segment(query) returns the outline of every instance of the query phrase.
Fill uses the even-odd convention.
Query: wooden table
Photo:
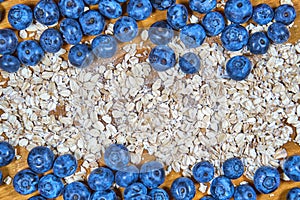
[[[28,167],[26,160],[28,152],[24,148],[17,147],[18,154],[22,156],[20,160],[16,160],[8,166],[0,168],[3,172],[4,177],[8,176],[13,177],[19,170],[24,169]],[[268,195],[258,195],[258,200],[281,200],[285,199],[286,194],[289,189],[296,186],[300,187],[300,183],[292,182],[282,182],[279,189],[272,193],[272,196]],[[5,11],[4,18],[1,23],[0,28],[11,28],[7,20],[7,14],[10,7],[16,4],[21,3],[29,5],[33,8],[38,0],[7,0],[2,3],[0,8]],[[23,200],[27,199],[32,196],[38,194],[36,193],[25,196],[20,195],[14,191],[12,184],[8,185],[4,185],[0,186],[0,200]],[[300,0],[293,0],[295,8],[297,9],[297,15],[299,16],[296,20],[294,27],[291,28],[291,33],[292,37],[290,38],[289,42],[294,43],[300,39]],[[160,11],[158,13],[156,10],[150,18],[145,21],[139,22],[139,27],[148,27],[155,21],[165,18],[165,13]],[[297,144],[290,142],[283,146],[287,149],[289,155],[300,153],[300,148]],[[182,175],[173,172],[167,176],[165,184],[161,187],[169,189],[173,180]],[[280,5],[280,0],[252,0],[253,4],[256,5],[260,3],[267,3],[273,7]],[[236,184],[244,180],[248,180],[244,176],[238,179],[233,181]],[[194,199],[198,199],[204,195],[199,192],[198,191]],[[185,3],[186,5],[187,0],[177,0],[177,3]],[[200,185],[196,184],[197,191],[199,186]],[[57,199],[62,199],[61,197]],[[1,73],[0,78],[1,80]],[[1,109],[0,112],[1,115]]]

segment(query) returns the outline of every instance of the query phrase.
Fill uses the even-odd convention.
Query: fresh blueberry
[[[50,53],[54,53],[58,52],[61,48],[63,44],[63,40],[60,32],[57,30],[53,28],[48,28],[50,29],[47,29],[41,34],[40,39],[40,45],[43,49],[45,51]]]
[[[58,4],[60,11],[60,12],[64,17],[76,19],[84,12],[84,4],[83,0],[60,0]]]
[[[114,56],[117,50],[118,44],[115,38],[115,37],[109,35],[103,34],[94,38],[92,42],[92,46],[93,52],[97,57],[102,58],[110,58]]]
[[[99,167],[91,172],[88,178],[88,184],[92,190],[97,191],[101,191],[109,189],[112,185],[114,181],[114,176],[113,172],[109,169],[104,167]]]
[[[171,26],[164,20],[160,21],[158,21],[152,24],[150,28],[148,33],[151,41],[152,42],[157,45],[165,45],[169,43],[172,39],[174,35],[174,32]]]
[[[39,195],[38,196],[34,196],[28,199],[29,200],[45,200],[47,199]]]
[[[0,29],[0,54],[4,55],[5,54],[10,54],[14,53],[17,48],[18,44],[18,39],[16,35],[12,30],[8,29]]]
[[[290,37],[290,33],[286,26],[284,24],[277,22],[273,23],[268,27],[267,35],[271,41],[272,41],[277,44],[280,44],[285,42],[288,41],[289,37]]]
[[[146,186],[141,183],[137,182],[134,183],[125,188],[123,195],[124,193],[124,199],[127,200],[131,200],[132,198],[133,197],[139,194],[143,194],[145,195],[147,194],[147,190]]]
[[[224,176],[220,176],[213,179],[213,180],[211,184],[210,189],[211,194],[215,199],[222,200],[227,200],[231,198],[233,196],[234,192],[234,186],[229,178],[228,178]]]
[[[128,0],[115,0],[119,3],[123,3],[127,1]]]
[[[272,167],[267,166],[263,166],[256,170],[256,171],[254,175],[254,180],[253,178],[255,188],[260,192],[266,194],[268,194],[274,191],[279,187],[280,181],[280,175],[277,169]]]
[[[204,28],[199,24],[188,24],[183,27],[180,32],[180,39],[184,44],[186,48],[195,48],[200,46],[204,41],[206,37],[206,34]]]
[[[172,28],[176,30],[178,30],[182,28],[186,25],[188,17],[188,12],[186,7],[182,4],[175,4],[171,6],[170,6],[167,11],[167,21]]]
[[[91,200],[117,200],[117,198],[116,194],[113,190],[109,189],[107,190],[101,191],[97,191],[93,193],[90,199]]]
[[[87,10],[89,11],[85,11],[79,18],[79,22],[82,28],[83,33],[86,35],[96,35],[100,34],[103,30],[105,25],[105,20],[104,18],[98,11],[94,10]]]
[[[284,172],[291,180],[296,181],[300,181],[300,155],[295,155],[288,157],[285,161],[283,166],[283,170]]]
[[[182,72],[186,73],[187,74],[193,74],[199,71],[201,62],[199,56],[194,53],[190,52],[186,53],[183,56],[179,57],[179,66]]]
[[[296,11],[294,7],[290,5],[286,4],[282,4],[277,8],[275,10],[275,14],[274,18],[276,22],[282,23],[286,25],[288,25],[292,23],[295,20],[296,16]]]
[[[73,46],[72,46],[70,50],[69,49],[68,58],[70,63],[74,66],[80,68],[84,68],[90,66],[94,59],[94,56],[90,48],[85,44],[77,44]]]
[[[127,11],[128,15],[136,20],[143,20],[149,17],[152,12],[152,6],[149,0],[129,0],[129,2],[127,5]]]
[[[149,55],[149,61],[151,66],[157,71],[165,71],[175,66],[176,62],[175,52],[169,47],[167,46],[162,45],[158,45],[152,49]]]
[[[64,154],[66,155],[62,155],[56,158],[53,165],[53,172],[55,176],[62,178],[69,176],[75,173],[77,169],[78,165],[76,158],[73,155],[69,154]]]
[[[4,184],[3,183],[3,174],[1,170],[0,171],[0,185]]]
[[[17,72],[20,67],[20,61],[16,57],[9,54],[7,54],[3,55],[0,59],[0,69],[1,69],[7,72],[12,73]]]
[[[121,144],[111,144],[110,146],[106,148],[104,155],[104,160],[106,165],[112,169],[115,170],[121,170],[126,166],[127,166],[130,161],[130,157],[128,149],[123,145]]]
[[[228,76],[232,79],[238,81],[244,80],[250,73],[252,68],[252,64],[250,60],[247,57],[243,56],[234,56],[227,62],[226,67],[226,71]]]
[[[211,196],[203,196],[203,197],[198,200],[217,200]]]
[[[212,12],[208,12],[204,17],[202,21],[202,24],[205,30],[207,35],[210,36],[216,36],[222,32],[224,30],[225,26],[225,20],[222,14],[218,12],[214,11],[210,11]]]
[[[41,146],[40,146],[33,148],[29,153],[27,158],[27,162],[32,171],[36,172],[36,173],[40,174],[44,173],[48,171],[52,168],[54,160],[54,155],[52,151],[49,148]]]
[[[0,167],[6,166],[7,165],[11,163],[15,156],[15,151],[13,147],[8,142],[2,141],[0,143]]]
[[[150,0],[152,5],[155,9],[161,10],[165,10],[168,9],[168,8],[176,3],[176,0]]]
[[[66,185],[63,191],[63,199],[66,200],[86,200],[90,199],[91,195],[91,194],[87,186],[80,182],[73,182],[71,183]]]
[[[254,191],[253,187],[248,184],[243,184],[245,185],[240,185],[236,187],[234,194],[234,200],[256,200],[257,195],[256,194],[255,189]]]
[[[128,42],[132,40],[137,36],[138,32],[138,26],[136,22],[133,18],[125,16],[120,18],[115,22],[114,27],[114,29],[113,27],[115,37],[121,42]]]
[[[58,21],[60,16],[59,9],[56,3],[52,0],[40,0],[36,5],[34,9],[34,16],[36,20],[42,24],[49,26],[56,24]]]
[[[52,174],[47,174],[40,179],[38,185],[38,190],[40,194],[44,197],[48,199],[51,198],[55,198],[61,195],[64,187],[64,185],[61,179]]]
[[[117,1],[113,0],[100,0],[99,5],[99,10],[102,15],[110,19],[114,19],[120,17],[122,14],[122,8],[120,4]]]
[[[33,40],[26,40],[19,43],[17,49],[17,54],[18,58],[20,61],[22,63],[29,66],[33,66],[37,65],[44,56],[44,52],[39,43]]]
[[[222,169],[223,167],[224,176],[225,176],[230,179],[236,179],[242,176],[244,172],[244,165],[242,161],[238,158],[234,157],[234,158],[227,159],[223,164]]]
[[[252,17],[253,9],[252,5],[250,0],[228,0],[225,5],[225,9],[224,12],[227,19],[234,23],[238,24],[242,24],[246,22]]]
[[[300,189],[299,187],[295,187],[291,189],[290,189],[287,195],[287,198],[285,199],[290,200],[300,200]]]
[[[196,191],[195,185],[191,179],[185,177],[181,177],[176,179],[175,179],[171,186],[171,193],[174,199],[175,198],[177,200],[190,200],[194,198]]]
[[[139,170],[136,166],[132,165],[125,167],[119,171],[116,172],[115,177],[115,181],[118,186],[123,187],[127,187],[137,181],[139,177]]]
[[[18,30],[22,30],[25,29],[30,26],[33,20],[33,13],[30,7],[26,5],[22,4],[16,4],[18,5],[14,5],[9,11],[8,16],[8,20],[11,26],[16,29]]]
[[[140,179],[143,184],[150,189],[155,188],[159,186],[164,182],[165,178],[165,172],[163,166],[160,162],[154,161],[149,161],[151,162],[147,162],[142,165],[140,171]]]
[[[60,31],[62,34],[64,39],[68,44],[72,44],[73,45],[78,44],[81,40],[83,35],[82,31],[80,27],[80,25],[76,20],[68,18],[66,18],[62,20],[60,24]]]
[[[95,5],[99,3],[99,0],[84,0],[84,2],[88,5]]]
[[[260,25],[265,25],[272,21],[274,17],[274,12],[272,8],[267,4],[259,4],[253,8],[253,13],[252,17],[253,21]]]
[[[16,192],[21,193],[19,194],[25,195],[30,194],[36,191],[38,191],[37,190],[39,179],[38,175],[32,171],[28,169],[26,169],[18,172],[14,177],[13,182],[13,186]]]
[[[169,196],[167,192],[163,189],[159,188],[155,188],[151,190],[148,194],[153,200],[169,200]]]
[[[189,2],[189,6],[191,9],[191,10],[204,14],[202,13],[207,13],[215,8],[217,4],[217,0],[190,0]]]
[[[237,51],[242,49],[248,42],[249,36],[248,32],[243,26],[236,24],[231,24],[224,29],[221,35],[221,41],[223,45],[227,50],[232,51]]]
[[[131,200],[152,200],[151,196],[144,194],[136,194],[138,195],[134,195],[134,196],[129,199]]]
[[[203,183],[208,182],[213,179],[214,175],[214,167],[210,162],[206,161],[202,161],[200,162],[199,162],[195,165],[194,166],[192,170],[193,176],[196,181],[200,183]]]
[[[264,54],[268,51],[269,45],[270,43],[268,38],[264,32],[257,32],[253,34],[252,34],[249,39],[248,43],[248,47],[251,53],[256,54]]]

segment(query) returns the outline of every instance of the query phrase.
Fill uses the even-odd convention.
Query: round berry
[[[13,160],[15,156],[15,151],[13,147],[8,142],[2,141],[0,143],[0,167],[6,166],[6,165],[10,164]]]
[[[231,24],[224,29],[221,35],[221,41],[223,45],[227,50],[232,51],[238,51],[242,49],[248,42],[249,36],[248,31],[243,26],[236,24]]]
[[[77,169],[78,164],[76,159],[73,155],[69,154],[64,154],[66,155],[62,155],[56,158],[53,165],[53,172],[55,176],[62,178],[69,176],[75,173]]]
[[[44,56],[44,52],[39,43],[33,40],[26,40],[19,43],[17,49],[17,54],[19,61],[25,65],[32,66],[33,66],[37,65],[41,60]]]
[[[152,200],[152,199],[149,195],[143,194],[138,194],[130,198],[130,200]]]
[[[104,155],[104,160],[106,165],[112,169],[115,170],[121,170],[125,167],[127,166],[130,161],[130,157],[128,149],[123,145],[121,144],[111,144],[110,146],[106,148]]]
[[[97,191],[93,193],[90,199],[91,200],[115,200],[117,199],[117,195],[116,194],[113,190],[109,189],[107,190],[101,191]]]
[[[188,12],[186,7],[182,4],[175,4],[171,6],[170,6],[167,11],[167,21],[172,28],[176,30],[178,30],[182,28],[186,25],[188,17]]]
[[[248,185],[250,184],[246,184],[244,185],[240,185],[236,187],[234,195],[234,199],[237,200],[256,200],[257,196],[255,191],[252,186]]]
[[[29,153],[27,158],[27,162],[31,170],[39,174],[40,174],[44,173],[48,171],[52,168],[54,160],[54,155],[52,151],[49,148],[41,146],[40,146],[33,148]]]
[[[102,15],[110,19],[114,19],[120,17],[122,14],[122,8],[120,4],[117,1],[113,0],[100,0],[99,5],[99,10]]]
[[[4,184],[3,183],[3,174],[1,170],[0,171],[0,185]]]
[[[171,186],[171,193],[173,197],[177,200],[191,200],[194,198],[196,191],[195,185],[191,179],[185,177],[182,177],[175,179]]]
[[[215,199],[224,200],[230,199],[233,196],[234,192],[234,186],[229,178],[228,178],[224,176],[220,176],[214,179],[213,180],[211,184],[210,189],[211,194]]]
[[[227,62],[226,67],[226,72],[231,79],[238,81],[244,80],[250,73],[252,68],[252,64],[250,60],[247,57],[243,56],[234,56]]]
[[[136,166],[132,165],[125,167],[119,171],[116,172],[115,177],[115,181],[118,186],[123,187],[127,187],[137,181],[139,177],[139,170]]]
[[[25,195],[30,194],[36,191],[38,186],[39,178],[37,174],[36,174],[32,171],[28,169],[26,169],[18,172],[14,177],[13,182],[13,186],[16,192],[21,193],[19,194]]]
[[[285,161],[283,165],[283,170],[284,172],[291,180],[296,181],[300,181],[300,155],[295,155],[288,157]]]
[[[26,5],[22,4],[17,4],[10,8],[8,15],[8,20],[10,24],[14,29],[21,30],[25,29],[30,26],[33,20],[33,13],[30,7]]]
[[[52,0],[40,0],[36,5],[34,9],[34,18],[39,22],[42,24],[49,26],[56,24],[58,22],[60,15],[58,7],[56,3]]]
[[[253,21],[260,25],[265,25],[269,23],[273,20],[274,16],[274,12],[272,8],[267,4],[259,4],[253,8],[253,13],[252,17]]]
[[[277,8],[275,9],[275,13],[274,17],[275,21],[283,24],[288,25],[295,21],[296,15],[296,11],[294,7],[290,5],[286,4],[282,4],[284,5],[281,5]]]
[[[164,200],[168,200],[170,199],[168,194],[164,189],[158,188],[154,188],[153,190],[152,188],[148,194],[151,198],[155,200],[155,199]]]
[[[66,185],[63,191],[63,199],[66,200],[75,200],[75,199],[79,200],[83,200],[90,199],[91,194],[87,186],[80,182],[73,182],[71,183]]]
[[[184,44],[186,48],[195,48],[200,46],[204,41],[206,37],[206,34],[204,28],[199,24],[188,24],[183,27],[180,32],[180,39]]]
[[[205,30],[207,35],[210,36],[216,36],[222,32],[224,30],[225,26],[225,20],[222,14],[218,12],[214,11],[210,12],[208,12],[204,17],[202,21],[202,24]]]
[[[103,34],[94,38],[92,42],[92,46],[93,52],[97,57],[102,58],[110,58],[114,56],[117,50],[118,44],[115,38],[115,37],[109,35]]]
[[[91,189],[95,191],[107,190],[108,189],[111,187],[114,181],[114,176],[113,172],[109,169],[104,167],[100,167],[98,168],[97,168],[91,172],[88,178],[88,184]]]
[[[183,56],[179,57],[179,66],[182,72],[186,73],[187,74],[193,74],[199,71],[201,62],[199,56],[194,53],[190,52],[186,53]]]
[[[68,58],[70,63],[74,66],[80,68],[84,68],[90,66],[94,59],[94,56],[90,48],[85,44],[77,44],[73,46],[72,46],[70,50],[69,49]]]
[[[60,0],[58,6],[59,6],[60,12],[64,17],[76,19],[84,12],[84,4],[83,0]]]
[[[214,175],[214,167],[210,162],[206,161],[202,161],[200,162],[199,162],[195,165],[194,166],[192,170],[193,176],[196,181],[200,183],[203,183],[208,182],[213,179]]]
[[[277,169],[267,166],[263,166],[256,170],[256,171],[254,175],[254,180],[253,178],[255,188],[260,192],[266,194],[268,194],[274,191],[279,187],[280,181],[280,175]]]
[[[132,198],[133,197],[137,195],[145,195],[147,194],[147,190],[146,185],[145,187],[142,183],[136,182],[130,185],[131,186],[126,187],[123,194],[124,194],[124,196],[125,200],[131,200]]]
[[[28,200],[45,200],[47,199],[39,195],[38,196],[34,196],[29,198]]]
[[[198,200],[217,200],[211,196],[203,196],[203,197]]]
[[[250,0],[228,0],[225,5],[225,7],[224,12],[227,19],[234,23],[238,24],[242,24],[246,22],[252,17],[253,9],[252,5]]]
[[[129,0],[129,2],[127,5],[127,11],[128,15],[136,20],[143,20],[148,18],[152,12],[152,6],[149,0]]]
[[[138,26],[136,22],[133,18],[125,16],[120,18],[115,22],[114,27],[114,34],[117,39],[121,42],[128,42],[132,40],[137,36],[138,32]]]
[[[150,0],[152,5],[155,9],[161,10],[165,10],[168,9],[168,8],[176,3],[176,0]]]
[[[224,176],[225,176],[230,179],[236,179],[242,176],[244,172],[244,165],[240,159],[238,158],[229,158],[231,159],[227,159],[223,164],[222,169],[223,167]]]
[[[0,69],[1,69],[7,72],[12,73],[17,72],[19,70],[20,66],[20,61],[16,57],[9,54],[7,54],[3,55],[0,59]]]
[[[270,43],[268,38],[264,32],[257,32],[253,34],[252,34],[249,39],[248,43],[248,47],[251,53],[256,54],[264,54],[268,51],[269,45]]]
[[[47,29],[41,34],[40,39],[40,45],[43,49],[45,51],[50,53],[54,53],[58,52],[61,48],[63,44],[63,40],[60,32],[57,30],[53,28],[48,28],[50,29]]]
[[[60,31],[62,34],[64,39],[68,44],[72,44],[73,45],[78,44],[81,40],[83,36],[83,34],[79,24],[76,20],[68,18],[66,18],[62,20],[60,24]]]
[[[85,11],[79,18],[79,22],[82,28],[84,35],[96,35],[100,34],[103,30],[105,25],[105,20],[104,18],[98,11],[94,10],[87,10],[89,11]]]
[[[162,45],[158,45],[152,49],[149,55],[149,61],[151,66],[157,71],[165,71],[175,66],[176,62],[175,53],[170,47]]]
[[[84,2],[88,5],[95,5],[99,3],[99,0],[84,0]]]
[[[172,28],[167,22],[168,21],[162,20],[164,21],[158,21],[154,23],[150,26],[148,34],[149,34],[149,38],[151,41],[152,42],[157,45],[165,45],[169,43],[172,39],[174,35],[174,32]]]
[[[5,54],[13,54],[17,48],[18,44],[18,39],[15,33],[10,29],[0,29],[0,54],[4,55]]]
[[[272,41],[277,44],[281,44],[287,42],[290,36],[290,33],[288,29],[284,24],[277,22],[273,23],[268,27],[267,35],[271,41]]]
[[[287,196],[286,200],[300,200],[300,189],[299,187],[295,187],[291,189],[290,189],[287,195]]]
[[[38,185],[38,190],[41,195],[46,198],[56,198],[61,195],[64,187],[64,185],[61,179],[52,174],[47,174],[40,179]]]
[[[147,162],[142,165],[140,171],[140,179],[143,184],[147,187],[151,189],[154,188],[156,188],[162,184],[165,180],[165,172],[163,166],[160,162],[154,161],[149,161],[151,162]]]
[[[217,4],[217,0],[190,0],[189,3],[189,7],[192,8],[190,9],[199,13],[207,13],[215,8]]]

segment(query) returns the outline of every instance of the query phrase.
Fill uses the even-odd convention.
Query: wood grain
[[[8,176],[13,177],[19,170],[24,169],[28,167],[26,159],[28,153],[24,148],[17,147],[18,154],[22,156],[21,159],[15,161],[8,166],[0,168],[3,172],[4,177]],[[289,189],[296,186],[300,187],[300,183],[292,182],[282,182],[280,188],[273,193],[272,196],[268,195],[259,195],[258,198],[260,200],[281,200],[286,199],[285,197]],[[33,8],[37,1],[38,0],[7,0],[0,4],[0,9],[4,11],[4,18],[0,24],[0,28],[11,28],[7,20],[7,13],[11,6],[20,3],[27,4]],[[27,199],[32,196],[37,194],[37,193],[25,196],[22,196],[15,192],[11,184],[9,185],[4,185],[0,186],[0,200],[23,200]],[[139,27],[148,27],[154,22],[165,18],[165,12],[159,11],[155,11],[151,17],[144,21],[139,22]],[[300,17],[296,19],[295,25],[291,29],[291,37],[289,42],[294,43],[300,39]],[[290,142],[283,146],[287,149],[289,155],[300,154],[300,147],[294,143]],[[173,180],[181,175],[173,172],[167,176],[166,181],[162,187],[169,191],[169,189]],[[278,6],[280,4],[279,0],[252,0],[253,5],[256,5],[260,3],[267,3],[274,7]],[[297,11],[297,15],[300,16],[300,6],[300,1],[294,0],[295,7]],[[233,181],[236,184],[244,180],[248,180],[244,177],[238,179]],[[204,195],[197,191],[196,197],[193,199],[198,199]],[[63,113],[63,107],[53,114],[58,115]],[[176,3],[182,3],[187,4],[188,0],[180,0]],[[3,79],[0,72],[0,81],[3,81]],[[197,15],[201,17],[202,16],[194,12],[193,14]],[[196,184],[197,190],[200,186]],[[98,162],[103,163],[102,160]],[[61,197],[57,199],[62,199]],[[1,115],[1,109],[0,112]]]

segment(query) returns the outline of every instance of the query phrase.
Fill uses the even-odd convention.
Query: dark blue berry
[[[60,15],[58,7],[56,3],[52,0],[40,0],[36,5],[34,9],[34,16],[36,20],[42,24],[49,26],[52,25],[56,24],[58,22]]]
[[[103,34],[94,38],[92,42],[92,46],[93,52],[97,57],[102,58],[110,58],[114,56],[117,50],[118,44],[115,38],[115,37],[109,35]]]
[[[173,29],[178,30],[182,28],[186,25],[188,17],[188,12],[186,7],[182,4],[175,4],[171,6],[170,6],[167,11],[167,22],[171,25]]]
[[[211,196],[203,196],[203,197],[198,200],[217,200]]]
[[[279,22],[284,24],[287,25],[291,24],[295,20],[296,16],[296,11],[294,7],[290,5],[286,4],[282,4],[284,5],[281,5],[277,8],[275,10],[275,14],[274,18],[276,22]]]
[[[208,12],[204,17],[202,21],[202,24],[205,30],[207,35],[210,36],[216,36],[222,32],[224,30],[225,26],[225,20],[222,14],[218,12],[214,11],[210,12]]]
[[[128,149],[123,145],[121,144],[111,144],[110,146],[106,148],[104,155],[104,160],[106,165],[112,169],[115,170],[121,170],[126,166],[127,166],[130,161],[130,157]]]
[[[4,184],[3,183],[3,174],[1,170],[0,171],[0,185]]]
[[[120,18],[115,22],[114,27],[114,34],[117,39],[121,42],[128,42],[132,40],[137,36],[138,32],[138,26],[136,22],[133,18],[125,16]]]
[[[62,34],[64,39],[68,44],[72,44],[73,45],[78,44],[81,40],[83,36],[82,29],[81,31],[80,25],[76,20],[68,18],[66,18],[62,20],[60,24],[60,31]]]
[[[189,52],[187,53],[186,53],[182,56],[179,57],[179,66],[181,71],[187,74],[193,74],[199,71],[201,62],[199,56],[194,53],[190,52]]]
[[[206,34],[204,28],[199,24],[188,24],[183,27],[180,32],[180,39],[184,44],[186,48],[195,48],[200,46],[204,41],[206,37]]]
[[[39,174],[40,174],[44,173],[48,171],[52,168],[54,160],[54,155],[52,151],[49,148],[41,146],[40,146],[33,148],[29,153],[27,158],[27,162],[31,170]]]
[[[123,187],[127,187],[137,181],[139,177],[139,170],[136,166],[132,165],[125,167],[119,171],[116,172],[115,177],[115,181],[118,186]]]
[[[153,200],[169,200],[169,196],[167,192],[163,189],[159,188],[155,188],[151,190],[150,191],[148,194]]]
[[[151,197],[151,196],[144,194],[138,194],[130,198],[130,200],[153,200]]]
[[[158,45],[152,49],[149,55],[149,61],[151,66],[157,71],[164,71],[169,69],[175,66],[176,62],[175,52],[169,47],[167,46],[162,45]]]
[[[11,163],[15,156],[15,151],[13,147],[8,142],[2,141],[0,143],[0,167],[6,166],[7,165]]]
[[[147,190],[146,185],[145,187],[142,183],[136,182],[130,185],[131,186],[126,187],[123,194],[124,194],[124,199],[127,200],[131,200],[132,198],[133,197],[137,195],[142,194],[146,195],[147,194]]]
[[[252,17],[253,9],[252,5],[250,0],[228,0],[225,5],[225,7],[224,12],[227,19],[234,23],[238,24],[242,24],[246,22]]]
[[[189,6],[191,9],[191,10],[204,14],[202,13],[206,13],[212,10],[216,7],[217,3],[217,0],[190,0],[189,2]]]
[[[174,199],[175,198],[177,200],[190,200],[194,198],[196,191],[195,185],[191,179],[185,177],[181,177],[176,179],[175,179],[171,186],[171,193]]]
[[[18,39],[16,35],[12,30],[8,29],[0,29],[0,54],[4,55],[5,54],[10,54],[14,53],[17,48],[18,44]]]
[[[142,165],[140,171],[140,179],[143,184],[150,189],[155,188],[159,186],[164,182],[165,178],[165,172],[163,166],[160,162],[154,161],[149,161],[151,162],[147,162]]]
[[[194,166],[192,170],[193,176],[196,181],[202,183],[208,182],[213,179],[214,175],[214,167],[210,162],[206,161],[201,161],[194,165]]]
[[[233,196],[234,192],[234,186],[229,178],[228,178],[224,176],[220,176],[216,178],[212,181],[210,188],[211,195],[216,199],[221,200],[227,200],[231,198]]]
[[[254,180],[253,178],[255,188],[260,192],[266,194],[268,194],[274,191],[279,187],[280,181],[280,175],[277,169],[272,167],[267,166],[263,166],[256,170],[256,171],[254,175]]]
[[[45,200],[47,199],[39,195],[38,196],[34,196],[28,199],[29,200]]]
[[[277,44],[285,43],[289,39],[290,35],[290,33],[286,26],[284,24],[277,22],[273,23],[268,27],[267,35],[271,41],[272,41]]]
[[[116,194],[113,190],[109,189],[107,190],[101,191],[97,191],[93,193],[90,199],[91,200],[117,200],[117,198]]]
[[[269,23],[273,20],[274,16],[274,12],[272,8],[267,4],[259,4],[253,8],[253,13],[252,17],[253,21],[260,25],[265,25]]]
[[[119,3],[123,3],[127,1],[128,0],[115,0]]]
[[[19,61],[25,65],[32,66],[33,66],[37,65],[41,60],[44,56],[44,52],[39,43],[33,40],[26,40],[19,43],[17,49],[17,54]]]
[[[88,5],[95,5],[99,3],[99,0],[84,0],[84,2]]]
[[[122,14],[122,8],[120,4],[117,1],[113,0],[100,0],[99,5],[99,10],[102,15],[110,19],[114,19],[120,17]]]
[[[75,173],[77,169],[78,165],[76,158],[73,155],[69,154],[64,154],[66,155],[62,155],[56,158],[53,165],[53,172],[55,176],[62,178],[69,176]]]
[[[143,20],[149,17],[152,12],[152,6],[149,0],[129,0],[129,2],[127,5],[127,11],[128,15],[136,20]]]
[[[20,61],[16,57],[9,54],[7,54],[3,55],[0,59],[0,69],[1,69],[7,72],[12,73],[17,72],[20,67]]]
[[[270,43],[268,38],[264,32],[257,32],[253,34],[252,34],[249,39],[248,43],[248,47],[251,53],[256,54],[264,54],[268,51],[269,45]]]
[[[256,200],[257,195],[256,194],[255,189],[254,191],[253,187],[248,184],[243,184],[245,185],[240,185],[236,187],[234,195],[234,200]]]
[[[61,195],[64,187],[64,185],[61,179],[52,174],[47,174],[40,179],[38,185],[38,190],[41,195],[46,198],[55,198]]]
[[[58,6],[59,6],[60,12],[64,17],[76,19],[84,12],[84,4],[83,0],[60,0]]]
[[[22,4],[16,4],[18,5],[14,5],[9,11],[8,16],[8,20],[11,26],[16,29],[18,30],[22,30],[25,29],[30,26],[33,20],[33,13],[30,7],[26,5]]]
[[[152,24],[149,30],[148,35],[149,33],[149,38],[151,41],[152,42],[157,45],[165,45],[169,43],[172,39],[174,35],[174,32],[172,28],[167,22],[168,21],[162,20],[164,21],[158,21]]]
[[[168,8],[176,3],[176,0],[150,0],[152,5],[155,9],[161,10],[165,10],[168,9]]]
[[[70,63],[74,66],[80,68],[84,68],[90,66],[94,59],[94,56],[90,48],[85,44],[77,44],[73,46],[72,46],[70,50],[69,49],[68,58]]]
[[[28,169],[26,169],[18,172],[14,177],[13,182],[13,186],[16,192],[21,193],[19,194],[25,195],[30,194],[36,191],[38,186],[39,178],[37,174],[32,171]]]
[[[229,158],[231,159],[227,159],[223,164],[222,169],[223,167],[224,176],[225,176],[230,179],[236,179],[242,176],[244,172],[244,165],[242,161],[238,158]]]
[[[248,32],[243,26],[235,24],[231,24],[224,29],[221,35],[221,41],[223,45],[227,50],[232,51],[237,51],[242,49],[248,42],[249,36]]]
[[[109,169],[104,167],[99,167],[91,172],[88,178],[88,184],[92,190],[97,191],[101,191],[109,189],[112,185],[114,181],[114,176],[113,172]]]
[[[289,157],[285,160],[283,167],[283,170],[284,172],[291,180],[300,182],[300,156],[298,155],[294,155]]]
[[[250,73],[252,68],[252,64],[250,60],[247,57],[243,56],[234,56],[227,62],[226,67],[226,72],[229,77],[230,78],[234,80],[239,81],[244,80]]]
[[[40,39],[40,45],[43,49],[45,51],[50,53],[54,53],[58,52],[61,48],[63,44],[63,40],[60,32],[57,30],[53,28],[48,28],[50,29],[47,29],[41,34]]]
[[[105,20],[104,18],[98,11],[94,10],[87,10],[89,11],[85,11],[79,18],[79,22],[82,28],[83,33],[86,35],[96,35],[100,34],[103,30],[105,25]]]
[[[71,183],[66,185],[63,191],[63,199],[66,200],[86,200],[90,199],[91,194],[87,186],[80,182],[73,182]]]
[[[295,187],[291,189],[290,189],[287,195],[287,196],[286,200],[300,200],[300,189],[299,187]]]

